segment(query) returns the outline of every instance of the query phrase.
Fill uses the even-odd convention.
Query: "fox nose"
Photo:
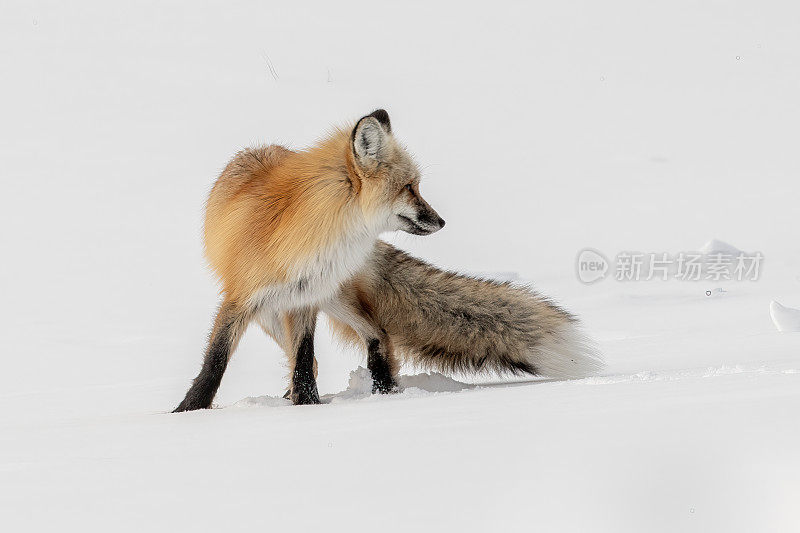
[[[440,228],[443,228],[445,225],[445,220],[439,216],[437,221]]]

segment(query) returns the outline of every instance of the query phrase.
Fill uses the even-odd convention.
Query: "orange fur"
[[[357,200],[361,179],[352,161],[349,134],[346,130],[336,130],[333,135],[308,151],[294,152],[279,146],[242,151],[229,164],[212,190],[207,205],[205,231],[205,248],[209,263],[222,282],[224,291],[233,301],[246,298],[265,285],[285,282],[292,277],[292,270],[317,251],[335,245],[353,216],[358,216]]]

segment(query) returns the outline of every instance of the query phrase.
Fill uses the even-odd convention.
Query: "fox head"
[[[350,143],[355,170],[361,184],[359,195],[364,214],[385,231],[400,230],[417,235],[428,235],[442,228],[445,222],[431,206],[422,197],[419,190],[420,174],[418,167],[408,152],[394,139],[388,114],[385,110],[379,109],[359,120],[352,131]]]

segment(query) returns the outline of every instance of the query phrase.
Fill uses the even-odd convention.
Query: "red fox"
[[[293,151],[274,145],[240,151],[228,164],[213,187],[207,203],[204,234],[206,257],[221,283],[222,298],[201,369],[176,412],[210,407],[229,359],[248,324],[254,320],[285,350],[290,364],[289,397],[294,404],[319,404],[313,343],[317,313],[322,310],[332,318],[339,333],[349,340],[359,339],[366,346],[375,392],[394,392],[400,356],[427,366],[448,370],[504,371],[557,376],[580,376],[599,368],[600,358],[577,331],[575,318],[548,301],[524,289],[439,271],[377,240],[380,233],[397,230],[425,236],[441,229],[446,223],[419,193],[420,172],[412,157],[395,139],[387,112],[381,109],[361,118],[352,128],[337,128],[327,138],[305,151]]]

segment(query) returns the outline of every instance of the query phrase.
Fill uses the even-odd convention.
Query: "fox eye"
[[[413,189],[412,184],[409,183],[404,186],[404,189],[410,192],[413,192]]]

